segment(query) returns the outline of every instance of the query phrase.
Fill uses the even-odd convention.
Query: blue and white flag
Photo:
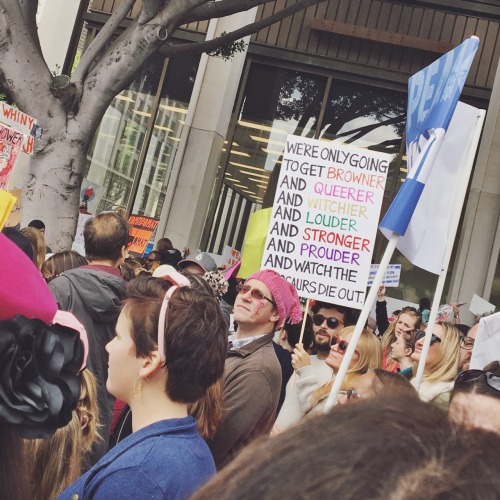
[[[480,112],[477,108],[458,102],[443,143],[435,159],[430,177],[426,183],[418,203],[404,235],[398,239],[397,248],[412,264],[435,274],[440,274],[443,264],[447,242],[456,235],[450,233],[452,225],[451,221],[456,212],[461,210],[463,203],[463,193],[461,186],[467,186],[470,176],[471,165],[467,164],[468,154],[471,149],[474,133],[476,129]],[[382,230],[387,237],[390,231]]]
[[[409,82],[407,121],[406,132],[408,175],[381,223],[380,228],[405,236],[406,231],[427,181],[451,120],[479,43],[478,37],[471,37],[453,50],[447,53],[430,65],[411,77]],[[420,221],[423,225],[429,221]]]

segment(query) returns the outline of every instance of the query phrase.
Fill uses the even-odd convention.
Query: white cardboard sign
[[[401,270],[401,264],[389,264],[385,272],[383,277],[382,284],[387,287],[398,287],[399,285]],[[379,264],[372,264],[370,270],[367,286],[372,286],[375,277],[379,267]]]
[[[300,296],[357,308],[361,308],[364,302],[369,272],[389,163],[392,157],[387,154],[332,142],[321,141],[295,136],[288,136],[284,154],[262,261],[261,267],[276,270],[296,287]]]

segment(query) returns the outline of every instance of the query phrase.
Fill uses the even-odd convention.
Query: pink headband
[[[86,366],[89,349],[88,335],[84,327],[76,317],[70,312],[59,310],[57,310],[52,322],[53,324],[57,324],[76,330],[79,334],[84,347],[84,356],[80,370],[83,370]]]
[[[163,299],[160,311],[158,323],[158,335],[157,344],[160,358],[164,363],[165,357],[164,347],[165,341],[165,321],[168,303],[174,291],[181,287],[190,287],[190,283],[188,279],[177,271],[168,269],[164,272],[156,273],[159,268],[156,269],[155,273],[154,277],[172,282],[174,286],[168,289]]]

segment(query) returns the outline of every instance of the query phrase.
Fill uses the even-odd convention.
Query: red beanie
[[[292,284],[287,281],[277,272],[272,270],[261,270],[248,277],[246,281],[253,280],[257,280],[265,284],[269,289],[277,306],[279,317],[278,324],[278,328],[282,326],[286,319],[290,317],[290,323],[299,323],[302,319],[302,312],[299,299],[296,288]]]
[[[17,315],[22,315],[28,318],[38,318],[50,325],[57,310],[57,304],[41,274],[35,266],[21,250],[0,232],[0,320],[12,319]]]

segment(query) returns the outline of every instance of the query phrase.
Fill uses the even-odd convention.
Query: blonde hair
[[[46,246],[44,237],[42,233],[36,229],[29,227],[25,227],[20,230],[21,233],[28,238],[33,247],[34,259],[34,263],[39,271],[40,271],[43,263],[45,259],[46,251]]]
[[[430,382],[451,381],[457,377],[459,367],[460,353],[459,345],[460,335],[460,331],[450,323],[444,322],[435,323],[441,326],[443,330],[441,341],[439,344],[439,352],[435,359],[432,363],[426,364],[424,372],[423,379]]]
[[[358,358],[352,360],[341,386],[340,390],[347,390],[357,378],[365,373],[370,369],[380,368],[382,361],[382,347],[378,338],[367,330],[363,329],[358,343],[356,349],[359,354]],[[323,400],[330,392],[333,385],[333,379],[317,389],[313,394],[311,398],[311,409]],[[355,326],[348,326],[339,331],[339,339],[343,339],[354,332]]]
[[[32,461],[31,499],[39,500],[53,500],[67,487],[80,477],[82,458],[85,453],[89,452],[93,444],[99,437],[98,432],[97,387],[95,378],[87,368],[82,371],[81,394],[77,407],[72,413],[72,419],[68,425],[59,429],[49,439],[39,439],[27,441],[26,446]]]

